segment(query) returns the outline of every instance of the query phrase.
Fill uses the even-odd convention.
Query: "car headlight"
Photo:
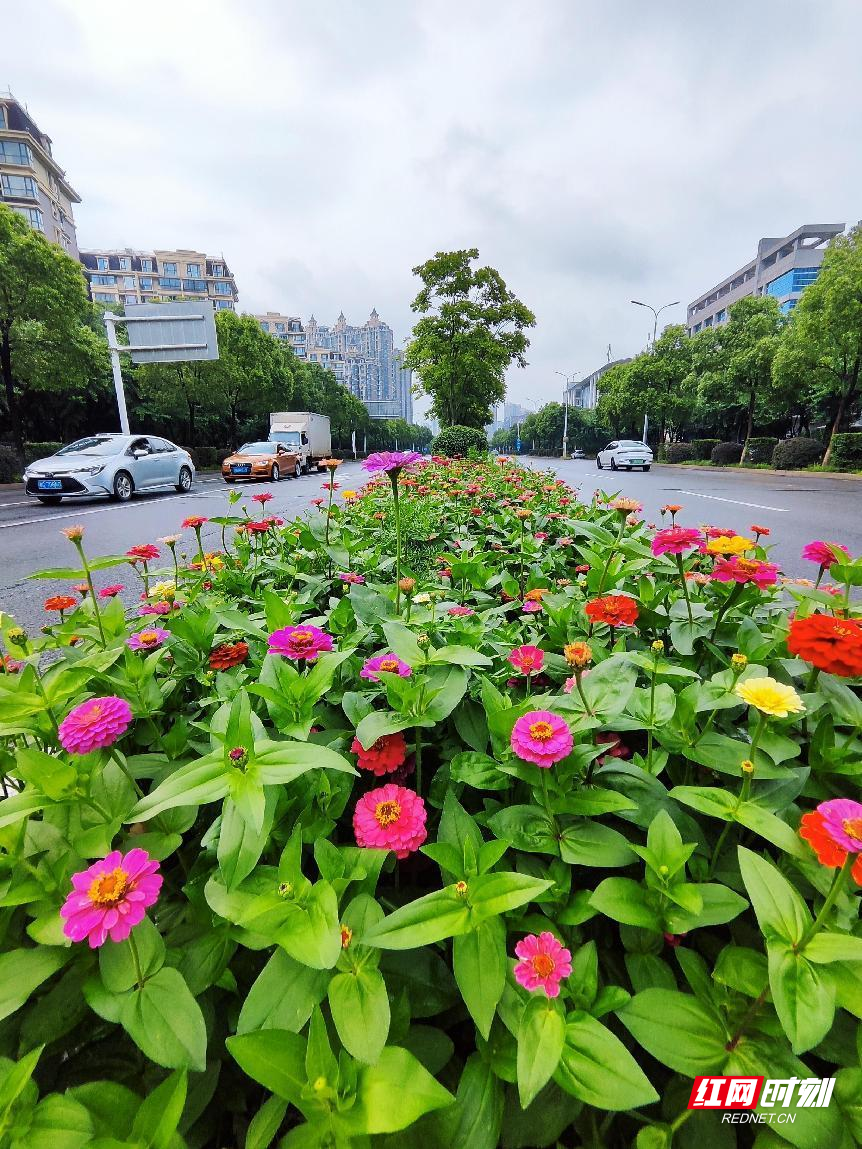
[[[36,473],[30,468],[28,467],[24,469],[23,477],[25,480],[33,477]]]
[[[95,475],[104,470],[105,464],[100,465],[95,465],[87,467],[78,468],[68,473],[72,474],[80,474]]]

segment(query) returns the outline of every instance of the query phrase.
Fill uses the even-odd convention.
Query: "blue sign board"
[[[515,448],[517,452],[520,452],[522,444],[521,438],[517,438],[515,442]]]

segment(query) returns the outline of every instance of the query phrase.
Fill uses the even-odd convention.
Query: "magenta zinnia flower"
[[[450,607],[447,612],[450,616],[457,617],[465,617],[473,615],[475,613],[473,609],[465,606],[457,606]]]
[[[269,652],[297,660],[315,661],[321,653],[331,651],[333,647],[333,638],[320,629],[311,625],[289,626],[273,632],[269,637]]]
[[[363,468],[371,474],[384,472],[388,473],[397,472],[406,467],[411,466],[421,461],[422,455],[414,451],[402,452],[386,452],[371,453],[363,463]]]
[[[101,599],[109,599],[117,596],[124,588],[124,584],[111,584],[99,590],[98,595]]]
[[[809,543],[803,548],[801,557],[814,562],[823,567],[829,567],[836,562],[835,550],[840,549],[849,555],[849,551],[846,546],[833,542],[827,542],[820,540],[816,540]]]
[[[121,942],[129,936],[131,929],[143,920],[147,908],[156,902],[163,880],[159,872],[159,862],[151,858],[145,850],[135,847],[124,856],[120,851],[114,851],[88,868],[71,876],[73,888],[59,911],[64,920],[63,933],[75,943],[88,939],[90,948],[98,948],[109,938],[115,942]]]
[[[151,651],[159,648],[171,633],[157,626],[152,628],[143,630],[131,635],[127,640],[126,644],[132,651]]]
[[[820,803],[817,807],[817,811],[822,817],[822,829],[837,846],[849,853],[862,853],[862,803],[849,799],[837,798]]]
[[[758,560],[735,556],[725,559],[717,558],[712,573],[712,580],[722,582],[728,582],[732,581],[740,584],[751,583],[762,589],[777,582],[779,569],[777,565]]]
[[[59,739],[64,748],[71,753],[84,754],[113,745],[127,730],[132,720],[132,711],[127,701],[117,696],[108,696],[100,698],[93,698],[73,708],[60,724],[58,732]]]
[[[654,537],[651,544],[652,553],[657,556],[667,553],[675,555],[682,555],[687,550],[702,546],[704,542],[703,536],[698,529],[675,526],[658,531]]]
[[[511,748],[520,759],[532,762],[544,768],[549,767],[571,754],[573,743],[573,736],[567,724],[563,719],[549,711],[539,710],[529,712],[518,719],[514,726],[510,740]]]
[[[339,575],[340,580],[346,584],[357,585],[363,585],[366,581],[365,576],[354,572],[341,572]]]
[[[559,994],[560,981],[572,974],[571,954],[550,931],[546,931],[538,935],[529,935],[515,945],[515,954],[521,959],[514,968],[515,977],[519,984],[531,991],[543,988],[548,998],[556,998]]]
[[[367,680],[381,682],[380,673],[393,674],[403,678],[410,676],[412,672],[410,666],[397,657],[393,652],[367,659],[360,672],[360,677]]]
[[[538,673],[544,668],[544,652],[539,648],[533,645],[523,645],[512,650],[507,657],[512,666],[526,676]]]
[[[393,850],[398,859],[403,859],[420,847],[426,839],[426,810],[422,798],[413,791],[393,783],[389,783],[384,786],[369,792],[358,800],[353,817],[353,824],[357,846]]]

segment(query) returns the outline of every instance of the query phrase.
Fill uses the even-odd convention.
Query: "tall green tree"
[[[647,399],[645,392],[643,375],[635,369],[635,359],[627,363],[618,363],[607,370],[601,378],[596,411],[598,421],[612,429],[614,434],[633,438],[641,435]]]
[[[28,388],[48,385],[63,390],[73,386],[92,364],[92,357],[97,354],[97,345],[82,329],[90,310],[85,279],[79,264],[28,224],[19,214],[0,204],[0,368],[6,417],[14,446],[22,461],[24,454],[24,429],[21,413],[21,398]]]
[[[184,444],[192,448],[198,445],[197,418],[202,409],[210,408],[212,404],[212,391],[207,376],[212,373],[211,361],[201,360],[182,362],[144,364],[137,373],[138,390],[142,399],[149,402],[159,412],[169,416],[179,416],[184,424]]]
[[[285,354],[278,341],[261,329],[259,324],[252,316],[240,315],[226,309],[216,312],[216,324],[219,352],[219,359],[207,363],[206,380],[212,391],[214,403],[221,405],[226,416],[230,445],[236,448],[240,421],[252,418],[262,419],[274,405],[286,407],[292,395],[292,381],[285,359]]]
[[[505,373],[512,363],[524,368],[529,340],[524,330],[535,326],[535,316],[507,287],[500,273],[491,267],[477,267],[478,248],[439,253],[412,271],[424,284],[410,306],[420,316],[405,351],[405,365],[419,373],[418,391],[432,398],[431,412],[443,426],[461,425],[483,428],[491,419],[493,405],[505,398]]]
[[[792,312],[786,335],[776,356],[773,371],[777,384],[788,390],[809,395],[815,406],[820,407],[830,420],[829,439],[824,463],[828,464],[831,454],[832,435],[846,428],[859,405],[862,364],[862,230],[858,226],[846,236],[838,236],[829,244],[817,280],[806,288],[798,304]]]

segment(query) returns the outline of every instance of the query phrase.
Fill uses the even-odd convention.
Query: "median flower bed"
[[[69,566],[36,573],[69,585],[47,600],[43,633],[27,635],[1,615],[0,734],[4,796],[1,801],[0,1136],[15,1146],[433,1147],[668,1146],[848,1147],[861,1142],[862,937],[857,913],[862,871],[862,631],[852,590],[862,582],[862,563],[834,542],[812,541],[810,580],[786,580],[769,557],[769,531],[743,522],[700,524],[676,505],[650,525],[632,500],[583,491],[508,463],[372,456],[362,490],[339,491],[337,460],[313,512],[294,523],[266,515],[266,498],[231,492],[218,552],[204,551],[201,518],[119,556],[91,556],[83,527],[66,528]],[[799,1107],[793,1123],[730,1129],[715,1111],[687,1108],[695,1076],[836,1079],[828,1107]],[[119,592],[135,584],[141,601],[130,611]]]

